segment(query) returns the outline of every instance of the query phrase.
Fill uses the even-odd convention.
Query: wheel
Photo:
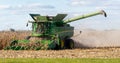
[[[64,44],[65,41],[64,40],[60,40],[60,48],[63,49],[64,49],[65,43]]]
[[[69,49],[73,49],[74,47],[74,41],[71,39],[66,39],[65,42],[65,48]]]
[[[11,40],[10,46],[14,46],[14,45],[18,44],[18,40],[13,40],[12,42]]]
[[[58,44],[55,44],[55,46],[54,50],[59,50],[59,48]]]
[[[54,46],[54,50],[58,50],[59,48],[58,42],[56,41],[53,42],[55,47]]]
[[[74,47],[74,42],[71,38],[69,44],[69,49],[73,49]]]

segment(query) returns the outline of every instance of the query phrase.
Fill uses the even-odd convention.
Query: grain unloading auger
[[[40,16],[40,14],[30,14],[30,15],[33,19],[35,21],[29,21],[29,23],[32,23],[32,32],[30,36],[26,37],[26,39],[22,40],[14,40],[10,43],[11,44],[4,49],[10,50],[8,49],[17,50],[34,50],[49,49],[66,49],[64,48],[70,49],[74,48],[74,43],[72,39],[71,38],[73,35],[74,27],[71,26],[67,23],[71,22],[86,18],[102,14],[106,17],[106,13],[102,10],[99,11],[83,15],[73,18],[66,20],[62,20],[68,15],[66,14],[58,14],[55,16]]]

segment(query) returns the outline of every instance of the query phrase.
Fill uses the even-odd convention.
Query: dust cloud
[[[108,30],[104,31],[90,30],[81,30],[83,31],[79,30],[75,30],[74,32],[74,36],[71,38],[74,40],[75,44],[75,48],[84,47],[88,47],[86,48],[93,47],[120,47],[120,30]]]

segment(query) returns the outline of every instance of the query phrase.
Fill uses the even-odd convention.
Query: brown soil
[[[7,50],[9,51],[1,50],[0,53],[0,58],[120,58],[120,48],[101,48],[99,49],[79,49],[65,50],[45,50],[33,51],[29,50],[25,51],[27,50],[21,51],[17,51]]]

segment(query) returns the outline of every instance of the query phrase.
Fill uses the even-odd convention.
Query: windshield
[[[33,31],[39,33],[46,33],[50,32],[50,25],[51,27],[50,23],[46,22],[41,22],[37,23],[34,23],[32,27],[33,27]]]

